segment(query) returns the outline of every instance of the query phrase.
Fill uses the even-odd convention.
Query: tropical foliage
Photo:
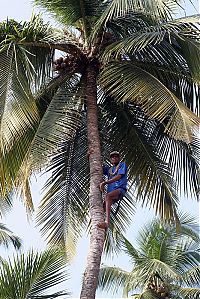
[[[4,246],[7,247],[12,244],[14,247],[14,248],[18,249],[20,248],[22,243],[20,238],[13,234],[13,232],[4,225],[5,224],[0,223],[0,246]],[[1,261],[1,256],[0,259]]]
[[[108,152],[114,149],[119,150],[129,166],[129,176],[130,188],[115,220],[107,244],[113,244],[116,237],[113,232],[124,231],[131,221],[131,215],[134,210],[133,195],[145,205],[149,204],[163,218],[177,220],[178,187],[182,195],[191,195],[197,198],[200,148],[197,132],[200,122],[199,118],[200,46],[199,15],[174,20],[173,14],[180,1],[174,0],[164,1],[108,0],[104,1],[96,0],[35,0],[35,2],[54,16],[62,25],[64,29],[54,29],[48,24],[44,24],[40,16],[33,16],[29,22],[17,22],[13,20],[7,20],[0,23],[0,186],[0,196],[5,199],[11,191],[21,192],[28,210],[32,212],[33,206],[29,183],[30,174],[45,171],[49,173],[49,179],[45,185],[46,193],[41,203],[38,215],[38,222],[43,233],[51,244],[61,244],[68,249],[72,249],[88,222],[89,201],[92,221],[91,232],[97,234],[90,240],[103,240],[102,232],[96,230],[96,223],[103,218],[103,212],[101,196],[98,186],[102,178],[102,158],[108,163]],[[61,58],[55,59],[56,50],[62,51]],[[95,245],[95,253],[100,256],[99,243]],[[97,277],[97,273],[93,273],[90,277]]]
[[[65,291],[53,292],[51,288],[66,280],[67,276],[65,268],[65,260],[62,253],[57,250],[46,250],[45,252],[39,253],[35,253],[32,251],[28,252],[27,255],[24,254],[16,256],[13,261],[3,262],[0,268],[0,290],[1,288],[0,297],[2,299],[37,299],[35,298],[42,299],[48,298],[51,299],[61,297],[59,296],[70,295]]]
[[[122,288],[125,297],[130,296],[135,299],[156,299],[160,298],[173,299],[190,299],[198,298],[200,291],[199,285],[200,281],[200,270],[199,261],[200,257],[199,250],[199,228],[193,217],[183,214],[180,218],[180,230],[177,235],[175,226],[159,220],[154,220],[142,228],[138,235],[137,244],[133,245],[127,239],[123,239],[121,245],[124,252],[129,256],[132,267],[132,272],[127,270],[114,267],[104,267],[100,270],[99,285],[101,289],[115,292]]]

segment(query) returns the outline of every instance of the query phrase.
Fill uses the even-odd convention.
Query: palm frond
[[[27,256],[23,255],[15,257],[13,262],[3,262],[0,269],[0,283],[1,289],[0,298],[5,299],[14,298],[12,299],[24,298],[22,299],[29,298],[31,299],[38,298],[42,299],[47,298],[56,298],[60,296],[70,294],[65,291],[59,292],[52,292],[50,289],[51,287],[56,286],[60,283],[66,280],[67,276],[66,277],[65,264],[66,262],[62,252],[55,249],[51,249],[41,253],[28,252]]]
[[[179,291],[178,291],[181,296],[185,296],[182,298],[194,299],[198,299],[198,298],[200,295],[200,288],[180,288]]]
[[[44,116],[36,134],[31,154],[32,163],[32,167],[38,169],[46,165],[46,170],[50,173],[50,177],[45,185],[46,193],[41,203],[38,215],[38,223],[41,227],[42,233],[46,235],[49,242],[55,244],[60,244],[73,252],[75,249],[75,245],[84,224],[87,219],[88,195],[89,173],[88,165],[86,156],[87,156],[86,128],[82,119],[81,111],[84,97],[84,78],[80,79],[75,74],[59,88],[52,100]]]
[[[193,286],[197,285],[198,286],[200,279],[200,265],[197,266],[192,268],[187,271],[185,271],[181,278],[186,285],[189,286],[193,285]]]
[[[9,186],[12,182],[12,178],[8,176],[6,180],[4,178],[6,177],[5,172],[5,163],[9,163],[9,160],[6,161],[6,156],[9,151],[11,151],[14,143],[19,143],[19,140],[26,130],[30,132],[34,129],[35,123],[37,123],[39,118],[37,106],[27,81],[26,71],[20,53],[20,49],[13,45],[6,51],[0,53],[0,63],[2,68],[2,72],[0,76],[0,100],[1,104],[0,109],[0,154],[2,163],[1,164],[1,192],[3,192],[5,183]]]
[[[103,290],[110,291],[113,293],[119,291],[120,286],[122,289],[128,280],[129,276],[129,272],[123,271],[122,269],[113,267],[105,267],[105,266],[100,269],[100,270],[98,282],[98,286]]]
[[[159,61],[150,62],[150,60],[143,62],[138,60],[133,57],[135,56],[129,55],[132,62],[137,66],[143,69],[157,78],[161,82],[173,93],[193,112],[199,116],[200,115],[199,94],[199,89],[198,85],[194,83],[190,74],[184,62],[181,58],[180,61],[173,59],[173,70],[172,67],[171,62],[168,58],[168,53],[162,61],[161,66],[159,66]],[[144,56],[140,56],[141,59],[145,58]],[[147,52],[146,55],[147,58]]]
[[[44,8],[63,24],[68,25],[75,25],[79,24],[79,26],[78,27],[86,33],[88,30],[88,24],[87,20],[93,17],[97,16],[99,7],[99,1],[95,0],[90,1],[86,0],[82,1],[83,0],[66,0],[68,1],[60,0],[53,1],[51,0],[35,0],[35,3],[39,6],[43,8]]]
[[[130,13],[134,12],[135,13],[141,14],[147,17],[152,20],[152,22],[163,20],[167,20],[172,19],[172,11],[174,12],[175,7],[179,6],[178,1],[169,0],[167,6],[164,0],[158,1],[142,1],[144,0],[139,1],[131,0],[132,1],[125,0],[127,1],[119,0],[114,0],[112,1],[106,1],[104,5],[107,5],[107,8],[104,9],[104,11],[101,16],[97,23],[97,28],[106,26],[107,23],[113,19],[125,16]]]
[[[21,239],[13,234],[13,232],[7,228],[4,224],[0,223],[0,245],[3,245],[7,247],[11,244],[13,244],[13,246],[17,249],[19,249],[21,246]]]
[[[79,91],[80,87],[80,82],[79,77],[76,73],[68,78],[59,88],[52,99],[41,121],[36,134],[32,145],[32,149],[30,154],[33,168],[39,169],[47,164],[48,166],[49,156],[53,153],[55,153],[57,146],[62,143],[63,137],[67,141],[73,136],[77,129],[80,125],[80,110],[82,106],[82,100],[81,95]]]
[[[120,101],[133,101],[141,106],[141,107],[149,117],[157,119],[165,125],[165,130],[173,138],[185,141],[189,143],[192,142],[193,132],[198,126],[200,122],[199,118],[194,114],[170,91],[156,78],[149,73],[133,65],[129,62],[119,63],[113,62],[106,66],[100,76],[100,82],[107,91],[117,99]],[[167,114],[169,118],[165,118]]]
[[[47,44],[50,37],[53,33],[53,29],[51,28],[49,24],[45,24],[42,20],[40,15],[35,15],[33,14],[30,21],[24,22],[19,23],[13,20],[4,21],[0,23],[0,41],[1,39],[0,51],[5,52],[13,44],[17,45],[17,43],[21,53],[16,53],[16,55],[20,55],[20,58],[23,62],[29,84],[33,90],[36,88],[36,85],[40,85],[45,82],[46,79],[52,76],[52,66],[51,62],[54,54],[54,49],[52,49],[50,45]],[[40,45],[46,41],[46,48]],[[37,42],[39,45],[38,47]]]
[[[140,19],[134,22],[131,28],[128,29],[133,31],[132,34],[130,32],[128,37],[107,47],[104,56],[108,58],[114,54],[115,57],[118,58],[123,55],[127,55],[129,53],[135,53],[139,52],[143,50],[151,45],[162,44],[163,40],[165,40],[174,45],[177,43],[176,39],[181,40],[183,45],[185,40],[192,45],[196,46],[196,51],[198,48],[199,30],[197,26],[199,24],[200,18],[199,16],[194,16],[192,17],[185,17],[184,19],[176,20],[165,23],[157,24],[153,26],[148,25],[148,23],[144,23],[140,30],[134,30],[134,26],[139,25],[142,21]],[[123,22],[126,24],[127,20]]]
[[[49,165],[50,177],[45,186],[46,192],[39,208],[38,217],[38,223],[41,228],[41,232],[47,236],[47,240],[52,244],[59,244],[67,248],[70,254],[74,254],[76,243],[86,223],[89,203],[88,195],[89,187],[89,168],[87,160],[87,145],[86,130],[84,126],[74,134],[68,142],[66,141],[59,146],[57,153],[52,158]]]

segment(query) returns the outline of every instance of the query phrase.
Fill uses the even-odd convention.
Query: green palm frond
[[[33,14],[30,20],[31,21],[19,22],[18,22],[12,19],[8,19],[5,21],[0,22],[0,33],[1,49],[4,49],[4,46],[13,42],[17,42],[19,43],[23,41],[30,42],[41,41],[45,39],[53,33],[53,30],[49,24],[49,23],[45,24],[42,19],[40,14],[38,15]]]
[[[42,299],[47,298],[56,298],[60,296],[66,295],[70,294],[65,291],[55,292],[50,290],[51,287],[56,286],[60,283],[66,280],[67,277],[65,267],[66,260],[61,252],[55,249],[51,249],[41,253],[28,252],[27,256],[23,255],[15,257],[13,262],[3,262],[0,269],[0,285],[1,289],[0,298],[3,299],[7,299],[11,298],[16,299],[24,299],[26,298],[31,299],[38,298]]]
[[[182,279],[184,283],[186,283],[187,286],[194,285],[192,286],[196,285],[198,286],[200,279],[200,265],[199,265],[195,267],[194,267],[191,269],[190,269],[183,274],[181,278]]]
[[[167,23],[156,24],[155,26],[149,26],[148,23],[141,25],[141,29],[134,32],[135,27],[143,21],[140,19],[133,23],[133,29],[131,28],[133,32],[131,35],[130,32],[128,37],[107,47],[104,53],[105,58],[110,59],[108,58],[114,55],[117,59],[124,54],[133,53],[141,52],[140,51],[150,47],[150,45],[162,44],[163,40],[165,40],[174,45],[177,43],[176,39],[182,40],[183,45],[185,40],[192,45],[196,45],[196,50],[198,50],[199,31],[197,26],[200,21],[200,16],[195,16],[193,17],[187,17],[183,19],[171,21]],[[123,22],[126,24],[126,21]]]
[[[200,82],[200,69],[199,64],[200,66],[200,40],[196,40],[194,39],[192,40],[187,37],[181,37],[179,41],[178,41],[181,47],[182,56],[184,57],[187,62],[188,65],[192,75],[194,81],[198,83],[199,86]]]
[[[32,149],[30,154],[33,168],[39,169],[47,164],[48,166],[49,156],[54,153],[55,153],[57,146],[61,144],[63,140],[69,140],[73,136],[77,129],[77,127],[80,127],[80,119],[81,117],[80,110],[82,106],[82,95],[79,91],[80,87],[80,81],[78,75],[74,74],[75,75],[70,76],[66,82],[61,85],[53,97],[41,121],[36,134],[32,145]]]
[[[129,276],[129,272],[123,271],[122,269],[113,267],[102,267],[100,270],[98,282],[98,287],[103,290],[110,291],[114,293],[118,291],[119,291],[120,286],[122,289],[128,280]]]
[[[193,299],[198,299],[200,295],[200,288],[180,288],[178,292],[182,297],[182,298]]]
[[[103,86],[110,94],[114,96],[120,101],[133,101],[141,106],[141,107],[149,117],[157,119],[165,125],[165,130],[172,138],[183,140],[189,143],[192,142],[193,132],[200,122],[199,118],[194,114],[170,91],[156,78],[149,73],[133,65],[129,62],[119,63],[113,62],[106,66],[100,76],[100,81]],[[168,115],[168,119],[166,119],[166,115]]]
[[[96,24],[94,32],[99,30],[99,28],[106,26],[108,22],[112,21],[114,19],[125,16],[128,17],[129,14],[133,12],[139,14],[146,16],[152,23],[156,21],[157,23],[161,20],[168,20],[172,19],[172,11],[179,5],[177,0],[172,0],[168,1],[167,6],[164,0],[158,1],[142,1],[144,0],[139,1],[131,0],[132,1],[125,0],[127,1],[121,0],[115,0],[111,1],[105,1],[104,5],[107,6]]]
[[[181,235],[182,236],[186,237],[198,243],[199,241],[199,224],[196,220],[195,217],[192,216],[187,213],[179,213],[179,217],[180,223],[179,231],[177,237],[178,239]],[[171,235],[173,230],[172,228]],[[176,235],[173,236],[176,237]]]
[[[89,171],[87,159],[87,150],[86,131],[84,126],[84,129],[77,130],[76,134],[74,134],[68,142],[64,142],[58,149],[58,153],[53,156],[49,166],[49,171],[51,171],[51,175],[45,186],[47,191],[40,205],[38,215],[38,223],[41,227],[42,234],[46,235],[49,242],[55,244],[59,244],[67,248],[72,255],[74,252],[76,243],[86,223],[89,203],[88,195],[89,185]]]
[[[27,176],[31,173],[27,172],[27,167],[30,163],[28,156],[32,144],[39,125],[53,96],[57,90],[59,85],[70,76],[68,75],[61,78],[56,78],[50,81],[46,88],[39,93],[36,100],[33,100],[38,112],[37,118],[32,120],[31,128],[30,126],[23,127],[23,131],[21,128],[17,128],[14,131],[13,119],[5,119],[6,122],[11,122],[12,127],[13,131],[11,137],[10,135],[11,140],[9,140],[9,136],[6,136],[7,140],[5,141],[9,142],[9,148],[3,144],[4,139],[1,145],[4,150],[1,154],[0,175],[1,194],[4,198],[13,188],[15,186],[23,187],[23,182],[24,180],[26,186],[27,184]],[[10,133],[10,130],[8,130],[7,126],[2,123],[4,131],[3,133],[6,134],[6,132]],[[23,121],[20,117],[24,117],[19,113],[19,120],[20,126]],[[17,105],[18,109],[20,109],[21,105]],[[11,111],[7,111],[6,109],[6,113],[10,113]],[[15,181],[18,177],[20,180]],[[26,194],[26,191],[21,191]],[[23,176],[25,172],[27,175]],[[8,87],[8,93],[9,91],[9,85]],[[27,166],[24,168],[25,164]],[[24,169],[22,173],[20,172]]]
[[[86,33],[88,30],[88,24],[87,20],[98,15],[99,3],[100,5],[99,1],[95,0],[90,1],[86,0],[66,0],[68,1],[60,0],[55,0],[57,1],[49,0],[35,0],[35,3],[40,6],[44,8],[63,24],[68,25],[75,25],[75,24]]]
[[[0,84],[1,104],[0,110],[1,112],[1,117],[0,121],[1,125],[1,141],[7,145],[12,143],[12,137],[16,130],[20,134],[25,128],[29,127],[31,128],[33,123],[38,117],[38,113],[35,101],[32,94],[28,83],[28,79],[26,70],[26,64],[24,63],[23,56],[19,47],[13,44],[4,51],[0,53],[0,62],[2,67],[2,71],[0,79],[1,85]]]
[[[5,173],[8,169],[6,171],[6,163],[8,166],[10,162],[7,158],[7,153],[12,151],[13,144],[20,143],[20,139],[26,130],[27,131],[32,132],[36,123],[38,122],[39,118],[37,106],[27,81],[26,69],[21,58],[21,50],[13,45],[6,51],[0,53],[0,62],[2,66],[2,71],[0,77],[0,103],[0,130],[1,134],[0,143],[0,154],[2,162],[1,165],[1,193],[3,193],[5,183],[9,186],[12,181],[12,177],[7,176],[7,180],[3,179],[6,177]],[[14,170],[10,169],[12,173]]]
[[[173,67],[171,64],[172,62],[168,58],[167,52],[162,61],[162,66],[159,66],[159,61],[152,62],[148,61],[148,63],[144,62],[134,59],[132,55],[130,56],[132,63],[150,73],[157,78],[161,82],[173,93],[193,112],[199,116],[200,115],[199,94],[199,89],[198,85],[194,83],[187,67],[183,59],[180,59],[180,55],[179,57],[180,61],[173,59]],[[144,56],[140,56],[141,59],[145,58]],[[147,57],[147,52],[145,56]],[[176,56],[178,55],[176,52]]]
[[[7,247],[11,244],[13,244],[13,246],[17,249],[19,249],[21,246],[21,239],[13,234],[13,232],[7,228],[4,224],[0,223],[0,245],[3,245]]]
[[[197,242],[196,241],[186,240],[188,239],[181,241],[179,246],[177,246],[177,248],[175,252],[176,258],[175,262],[175,266],[179,269],[180,273],[187,269],[189,269],[192,267],[197,267],[195,266],[199,265],[200,255],[198,251],[199,250],[199,246]]]

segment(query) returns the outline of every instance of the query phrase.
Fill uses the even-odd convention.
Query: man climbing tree
[[[100,183],[100,189],[103,193],[105,185],[109,185],[107,187],[107,193],[105,197],[104,205],[104,209],[106,213],[106,218],[105,222],[101,223],[99,223],[98,227],[100,228],[107,229],[109,225],[110,221],[110,217],[111,207],[112,204],[118,201],[123,197],[126,192],[127,188],[127,167],[125,163],[124,162],[120,162],[120,156],[119,152],[115,151],[111,153],[110,154],[110,160],[112,164],[112,167],[106,166],[105,165],[103,171],[104,175],[108,177],[108,180],[106,180]]]

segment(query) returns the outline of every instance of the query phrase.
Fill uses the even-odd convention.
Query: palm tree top
[[[135,245],[131,244],[125,237],[121,243],[122,249],[129,257],[132,264],[132,271],[129,272],[120,268],[103,266],[100,273],[99,284],[100,288],[115,291],[121,286],[124,290],[124,295],[127,296],[131,293],[135,293],[134,298],[175,298],[179,299],[186,298],[195,298],[200,292],[198,286],[200,278],[199,273],[199,255],[198,251],[199,237],[199,225],[195,218],[185,213],[180,215],[180,231],[177,235],[175,225],[155,219],[151,222],[146,224],[140,231]],[[139,292],[141,294],[135,295]]]
[[[181,193],[197,196],[198,184],[199,150],[199,140],[196,134],[199,124],[199,83],[200,79],[199,66],[200,61],[199,48],[199,16],[185,17],[174,21],[172,12],[179,2],[174,0],[167,1],[123,1],[119,0],[107,1],[55,1],[37,0],[36,4],[41,6],[58,18],[65,27],[58,30],[43,22],[40,16],[33,16],[29,22],[18,23],[11,19],[0,23],[0,64],[3,70],[0,76],[1,88],[0,125],[1,147],[0,192],[3,197],[14,188],[19,188],[29,210],[33,209],[29,180],[31,174],[45,169],[53,174],[46,184],[47,192],[41,205],[38,221],[44,224],[43,233],[53,230],[56,234],[49,233],[50,240],[55,243],[66,242],[65,234],[59,233],[69,227],[59,220],[70,219],[72,206],[77,210],[73,228],[78,228],[77,223],[85,224],[88,205],[89,170],[87,156],[86,102],[87,73],[90,66],[95,66],[97,74],[97,91],[99,115],[99,124],[103,159],[108,162],[108,153],[115,148],[119,150],[129,166],[130,191],[121,209],[118,226],[122,230],[131,223],[126,211],[133,213],[133,197],[139,198],[144,205],[149,204],[163,217],[175,219],[178,202],[178,186],[181,186]],[[55,50],[62,50],[62,58],[55,59]],[[80,226],[71,238],[76,240],[81,231]],[[60,208],[55,212],[53,202]],[[81,194],[78,200],[76,194]],[[63,200],[67,197],[69,202]]]

